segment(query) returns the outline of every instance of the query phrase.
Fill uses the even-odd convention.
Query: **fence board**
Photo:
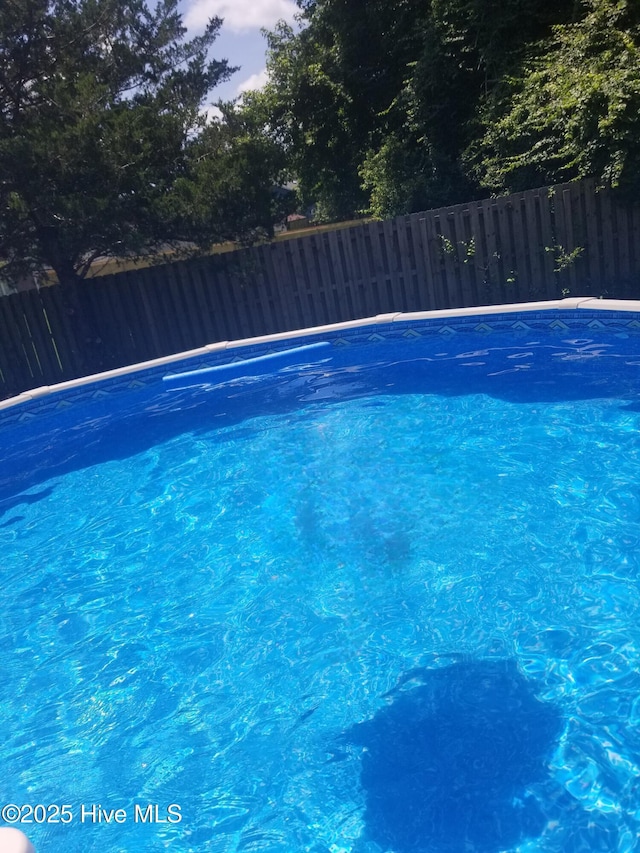
[[[380,241],[380,248],[386,261],[385,276],[381,286],[378,290],[378,301],[374,303],[369,302],[366,308],[367,315],[379,314],[376,305],[382,309],[381,314],[401,310],[393,303],[396,297],[401,301],[402,287],[402,274],[397,245],[397,237],[396,220],[383,220],[378,231],[378,237]]]
[[[287,245],[276,246],[276,250],[274,254],[274,260],[276,263],[284,300],[288,307],[289,322],[288,329],[294,329],[299,327],[301,319],[301,308],[295,280],[295,272],[292,259],[290,255],[290,247]]]
[[[411,214],[408,218],[408,226],[407,241],[410,242],[413,259],[412,265],[413,269],[411,287],[408,292],[408,297],[409,301],[408,310],[413,311],[420,310],[420,296],[421,292],[425,287],[427,278],[426,274],[425,259],[423,240],[423,234],[420,227],[419,214]],[[426,298],[428,301],[428,294]]]
[[[622,281],[627,283],[631,277],[629,242],[628,209],[626,205],[619,205],[615,207],[616,228],[615,229],[617,235],[619,271],[619,276]]]
[[[274,326],[273,299],[268,282],[260,265],[252,281],[252,287],[254,310],[256,317],[260,318],[261,326],[266,333],[270,333]]]
[[[445,307],[450,308],[459,307],[455,270],[452,260],[453,251],[449,251],[449,232],[447,220],[447,210],[443,209],[434,216],[433,221],[435,244],[437,255],[441,298]]]
[[[353,293],[358,305],[353,305],[357,317],[371,316],[374,311],[373,305],[382,306],[380,295],[385,293],[387,280],[389,276],[389,260],[384,235],[380,233],[384,224],[375,222],[368,224],[365,228],[356,230],[354,234],[358,251],[354,253],[357,272],[357,283]]]
[[[126,316],[113,304],[112,293],[119,289],[118,284],[125,284],[102,279],[98,279],[91,285],[91,294],[96,304],[96,310],[100,319],[100,336],[107,351],[110,364],[110,367],[120,366],[123,361],[136,358],[139,350],[132,346],[128,322],[124,322]]]
[[[590,294],[595,294],[602,278],[602,271],[600,267],[601,254],[599,248],[597,221],[597,213],[595,195],[595,189],[593,182],[589,182],[582,195],[583,207],[583,221],[584,269]]]
[[[351,256],[351,249],[347,231],[342,230],[338,232],[332,231],[322,234],[322,250],[319,256],[319,261],[322,273],[328,283],[328,291],[331,295],[328,299],[329,309],[328,322],[339,322],[347,316],[344,291],[337,285],[336,272],[339,272],[340,281],[346,281],[351,277],[353,268],[353,260]]]
[[[515,265],[515,288],[518,301],[529,301],[532,297],[532,287],[528,246],[528,242],[526,238],[526,220],[523,224],[524,208],[524,200],[521,196],[513,199],[511,210],[510,227],[511,227],[510,236],[514,247]]]
[[[304,288],[304,282],[301,282],[301,275],[299,265],[296,264],[296,259],[294,256],[295,249],[293,245],[294,241],[289,241],[286,247],[285,256],[287,272],[287,284],[293,309],[294,324],[294,328],[298,328],[304,325],[304,320],[305,314],[303,304],[303,298],[301,290]]]
[[[265,267],[265,274],[272,283],[274,299],[274,311],[278,320],[277,327],[274,332],[295,328],[295,308],[290,290],[288,286],[288,270],[283,265],[281,247],[272,244],[265,249],[265,256],[267,263]]]
[[[329,272],[329,264],[327,260],[327,254],[329,246],[328,240],[324,234],[319,234],[313,245],[313,258],[316,268],[316,274],[319,282],[318,286],[320,295],[321,319],[322,324],[332,323],[336,313],[333,303],[333,286]],[[344,277],[344,258],[339,255],[338,266],[340,276]]]
[[[405,278],[403,264],[399,244],[399,239],[398,222],[394,219],[389,230],[390,242],[389,261],[390,275],[387,281],[386,288],[386,303],[383,303],[383,309],[386,313],[405,310],[402,305],[406,304],[405,289]]]
[[[460,253],[463,297],[465,306],[477,305],[478,301],[474,249],[471,207],[466,207],[460,214],[460,227],[458,233],[458,237],[460,245]]]
[[[16,380],[18,372],[21,368],[21,363],[13,363],[8,346],[0,346],[0,385],[9,386],[10,382]],[[8,332],[1,302],[0,304],[0,340],[4,343],[8,342]]]
[[[184,263],[180,263],[175,270],[177,286],[180,292],[193,333],[190,339],[190,348],[202,347],[210,342],[206,327],[207,311],[201,309],[202,294],[198,292],[197,280],[195,273],[196,268]]]
[[[12,294],[6,298],[7,319],[13,347],[19,358],[26,363],[26,367],[33,383],[30,387],[36,387],[42,384],[40,370],[30,343],[30,339],[26,327],[19,294]]]
[[[162,338],[158,335],[158,342],[155,338],[156,328],[156,321],[152,308],[150,313],[152,318],[151,325],[147,320],[148,313],[147,309],[148,287],[141,283],[136,271],[131,271],[123,281],[124,287],[114,287],[109,294],[115,296],[121,301],[127,314],[128,329],[122,333],[128,333],[131,341],[131,346],[139,353],[145,352],[145,359],[153,358],[157,349],[163,350]]]
[[[130,286],[127,279],[103,282],[99,280],[92,284],[91,288],[86,288],[86,293],[90,297],[98,331],[98,335],[102,342],[102,370],[121,366],[132,361],[141,360],[148,357],[146,349],[136,347],[130,328],[130,311],[125,304],[123,313],[120,303],[114,304],[113,295]]]
[[[53,384],[61,379],[61,370],[52,344],[52,340],[44,321],[42,305],[40,301],[29,298],[29,292],[18,294],[24,315],[32,346],[40,371],[42,384]]]
[[[168,270],[157,278],[154,274],[154,268],[149,268],[146,285],[148,297],[154,318],[154,322],[160,339],[160,346],[164,354],[180,351],[183,347],[182,336],[179,326],[178,312],[180,307],[175,301],[171,288],[171,274]]]
[[[500,289],[502,296],[499,301],[514,302],[518,300],[517,283],[517,264],[512,233],[512,200],[499,199],[495,206],[494,215],[499,244],[499,250],[501,266],[501,285]]]
[[[385,220],[378,223],[376,234],[379,248],[383,261],[383,275],[379,280],[375,299],[369,299],[364,310],[365,315],[371,315],[379,312],[386,313],[397,310],[394,304],[395,292],[400,299],[401,287],[400,281],[401,275],[396,246],[397,234],[395,227],[395,220]]]
[[[240,321],[237,310],[236,295],[236,287],[237,283],[234,271],[229,269],[229,267],[226,263],[217,273],[218,288],[216,290],[217,294],[220,299],[226,319],[226,325],[229,330],[229,339],[239,339],[245,337],[244,330]]]
[[[0,300],[0,337],[3,352],[2,369],[5,389],[7,394],[16,394],[36,386],[30,364],[23,350],[18,328],[15,324],[12,302],[13,296],[7,296]]]
[[[61,364],[61,377],[63,381],[82,375],[78,370],[74,356],[73,349],[65,323],[66,315],[64,304],[55,287],[45,287],[40,290],[39,294],[43,307],[43,314],[46,314],[45,321],[49,325],[57,354]]]
[[[543,245],[543,251],[542,255],[548,298],[553,299],[558,297],[560,291],[554,270],[555,266],[555,236],[553,232],[553,224],[551,214],[551,206],[553,201],[550,190],[545,189],[538,192],[538,207],[540,214],[540,223]]]
[[[411,296],[415,274],[415,263],[410,246],[411,237],[409,227],[409,216],[404,216],[396,219],[397,227],[397,249],[399,256],[402,279],[400,294],[401,299],[400,308],[401,311],[407,311],[411,302]]]
[[[465,206],[457,211],[456,220],[456,240],[461,292],[462,305],[466,307],[478,304],[475,292],[475,271],[473,265],[473,257],[471,253],[471,217],[469,208]]]
[[[408,231],[408,216],[396,218],[396,243],[400,268],[400,272],[401,278],[399,282],[399,287],[394,288],[392,304],[392,310],[407,311],[410,303],[410,295],[412,288],[413,271],[411,253],[409,248]]]
[[[190,349],[190,337],[191,331],[188,319],[185,315],[185,310],[178,285],[176,281],[173,264],[166,271],[162,288],[165,299],[165,305],[168,311],[167,318],[171,324],[174,333],[174,337],[177,342],[177,351],[182,351]]]
[[[309,325],[315,326],[313,306],[310,299],[308,282],[306,278],[300,251],[300,240],[290,240],[289,243],[291,268],[293,272],[292,278],[292,282],[297,298],[296,302],[299,312],[298,322],[305,326],[305,318],[308,318]]]
[[[574,294],[571,288],[571,283],[566,269],[562,268],[562,256],[567,250],[569,242],[565,220],[564,191],[563,185],[556,188],[553,198],[552,215],[552,219],[554,230],[554,243],[555,249],[553,254],[554,258],[555,270],[556,279],[563,295],[570,293]]]
[[[446,307],[451,308],[461,307],[460,290],[457,263],[455,239],[455,233],[452,229],[452,221],[449,217],[449,210],[443,210],[434,220],[437,238],[439,243],[441,286],[441,291],[446,301]]]
[[[631,259],[632,281],[635,280],[635,285],[636,293],[638,290],[638,284],[640,280],[640,205],[635,205],[630,213],[631,229],[630,249]]]
[[[137,276],[131,280],[132,287],[142,318],[140,327],[137,331],[137,338],[146,349],[150,358],[158,357],[164,353],[163,342],[157,324],[156,314],[152,300],[149,280],[145,277]]]
[[[305,241],[292,240],[292,259],[296,286],[298,290],[301,310],[303,318],[308,318],[308,322],[310,326],[318,325],[318,308],[311,284],[311,273],[307,263],[307,257],[305,253]]]
[[[576,247],[573,224],[572,209],[572,201],[570,189],[564,186],[556,193],[556,215],[558,223],[558,242],[561,254],[560,264],[562,268],[560,274],[561,280],[567,284],[570,291],[574,296],[578,293],[576,270],[576,263],[569,260]]]
[[[259,251],[258,258],[260,266],[260,279],[264,309],[265,323],[269,333],[273,333],[277,327],[277,323],[280,312],[278,307],[280,299],[279,295],[275,290],[273,280],[268,271],[269,248],[265,246],[260,246]]]
[[[275,316],[274,312],[275,308],[274,298],[271,287],[271,282],[266,272],[266,250],[265,246],[259,246],[257,252],[258,262],[260,270],[256,279],[256,285],[258,289],[260,308],[266,329],[273,330],[275,327]]]
[[[176,290],[180,297],[183,308],[185,321],[187,326],[187,336],[189,348],[195,348],[203,346],[208,342],[204,327],[204,319],[198,308],[198,299],[192,274],[188,265],[182,263],[174,265],[174,277]]]
[[[235,304],[237,316],[245,337],[251,337],[264,333],[265,326],[264,317],[257,309],[256,292],[254,282],[257,272],[255,258],[244,250],[240,259],[240,263],[236,269],[233,278],[233,286],[232,297]]]
[[[317,276],[320,297],[321,323],[326,324],[333,322],[336,315],[334,303],[334,285],[329,272],[330,265],[328,259],[329,250],[328,235],[318,233],[316,241],[312,244],[313,250],[313,259],[316,269],[315,275]],[[339,277],[344,278],[344,258],[339,255],[338,262]]]
[[[603,284],[610,290],[615,283],[614,239],[610,195],[608,191],[603,190],[596,193],[600,203],[600,220],[602,239],[603,273]]]
[[[496,301],[500,278],[500,273],[498,253],[498,245],[493,214],[493,207],[494,203],[490,200],[484,200],[478,203],[478,212],[481,216],[482,222],[482,234],[484,245],[485,260],[484,267],[486,302],[493,305]]]
[[[145,318],[143,324],[147,345],[151,344],[149,350],[156,357],[166,354],[168,349],[158,305],[158,296],[156,290],[156,284],[151,274],[151,270],[140,270],[140,274],[135,278],[137,295]]]
[[[124,353],[128,363],[133,359],[144,360],[151,358],[151,351],[144,335],[145,326],[144,315],[140,308],[140,299],[134,284],[136,272],[112,277],[103,283],[98,280],[90,289],[101,295],[103,319],[107,324],[109,340],[112,344],[116,344],[114,356],[115,365],[121,366]]]
[[[579,294],[593,295],[593,291],[589,278],[589,266],[586,253],[587,243],[586,216],[584,193],[584,187],[578,183],[573,183],[569,185],[571,204],[572,229],[576,256],[573,262],[576,272],[576,289]]]
[[[378,223],[371,223],[363,228],[356,227],[350,232],[352,254],[355,274],[353,281],[347,282],[348,310],[349,316],[362,317],[368,315],[367,304],[370,298],[372,304],[378,304],[377,295],[379,288],[383,286],[386,274],[386,263],[378,237]]]
[[[525,222],[524,229],[528,243],[529,281],[529,298],[533,300],[543,296],[541,290],[542,280],[541,257],[541,238],[537,215],[535,194],[531,191],[526,191],[523,195],[523,206]]]
[[[354,279],[344,283],[347,302],[347,312],[349,317],[362,317],[367,315],[366,302],[370,295],[377,293],[377,276],[383,277],[383,263],[381,254],[381,264],[379,274],[375,267],[374,245],[376,245],[373,231],[368,224],[365,228],[355,227],[350,230],[349,236],[354,267]]]
[[[488,302],[487,272],[488,274],[487,250],[482,207],[478,202],[472,202],[469,206],[469,239],[473,240],[472,255],[470,262],[473,272],[476,305]]]
[[[436,211],[428,211],[424,213],[423,225],[425,236],[425,245],[428,255],[434,305],[443,308],[448,307],[448,295],[444,286],[442,271],[442,243],[440,239],[436,221],[438,216]]]

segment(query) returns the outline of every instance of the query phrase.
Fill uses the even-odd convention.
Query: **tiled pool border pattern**
[[[488,334],[507,331],[524,332],[549,329],[568,332],[607,329],[617,333],[640,334],[640,300],[610,300],[574,297],[556,301],[502,305],[408,313],[392,313],[330,325],[229,342],[224,341],[189,351],[50,386],[44,386],[0,402],[0,426],[19,423],[83,402],[132,391],[161,383],[165,374],[237,362],[288,349],[295,343],[310,344],[319,341],[328,341],[337,347],[396,339],[416,339],[428,336],[447,336],[464,333]]]

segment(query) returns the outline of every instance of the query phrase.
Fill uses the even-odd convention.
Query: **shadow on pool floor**
[[[461,661],[443,668],[422,670],[410,674],[412,682],[419,678],[423,684],[407,689],[401,686],[390,693],[391,702],[370,720],[352,727],[345,734],[347,741],[365,748],[361,761],[361,783],[366,795],[365,832],[367,839],[394,853],[490,853],[511,848],[524,838],[539,836],[546,823],[533,796],[525,794],[528,786],[548,778],[547,762],[564,724],[560,713],[553,705],[538,700],[531,685],[518,673],[515,664],[510,660]]]

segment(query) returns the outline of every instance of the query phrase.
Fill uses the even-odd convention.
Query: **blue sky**
[[[216,59],[226,58],[232,66],[242,66],[228,82],[217,87],[212,93],[212,100],[236,98],[245,88],[258,88],[264,80],[266,42],[261,33],[261,28],[272,29],[280,18],[293,24],[293,16],[298,10],[293,0],[183,0],[181,7],[184,23],[191,35],[199,35],[209,18],[215,15],[223,18],[224,22],[212,52]]]

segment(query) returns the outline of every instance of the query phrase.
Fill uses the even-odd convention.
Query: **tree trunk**
[[[59,284],[66,289],[73,285],[79,284],[82,280],[76,271],[73,263],[69,258],[55,257],[50,258],[50,263],[57,276]]]
[[[77,273],[73,263],[70,259],[61,257],[56,253],[51,253],[49,262],[57,276],[63,301],[63,309],[68,318],[73,329],[73,340],[69,342],[83,375],[99,371],[105,368],[104,359],[103,343],[94,319],[90,316],[81,298],[81,287],[92,287],[91,283],[86,283]]]
[[[63,308],[72,330],[68,344],[72,351],[74,364],[63,365],[65,372],[81,377],[123,364],[120,354],[116,352],[108,352],[103,340],[100,328],[101,318],[93,316],[89,309],[88,299],[82,297],[84,289],[97,286],[92,282],[86,282],[76,269],[76,258],[73,252],[68,250],[64,237],[57,228],[34,222],[37,237],[44,262],[54,270],[58,279]]]

